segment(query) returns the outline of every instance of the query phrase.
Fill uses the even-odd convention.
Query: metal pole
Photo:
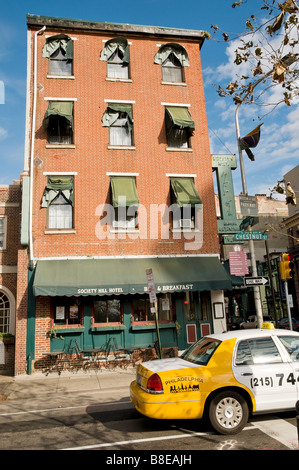
[[[158,322],[158,302],[156,301],[154,305],[155,305],[155,320],[157,335],[158,345],[159,359],[163,358],[162,357],[162,354],[161,345],[159,329]]]
[[[239,103],[236,109],[235,116],[235,123],[237,139],[240,167],[241,176],[243,192],[244,195],[248,195],[245,175],[245,171],[243,159],[242,150],[240,144],[240,132],[238,116],[239,110],[242,103]],[[262,311],[261,302],[260,291],[258,286],[254,286],[253,288],[255,304],[257,319],[257,324],[258,328],[261,328],[263,321],[263,315]],[[257,277],[256,259],[255,258],[254,244],[253,240],[249,240],[249,248],[251,255],[251,259],[252,273],[254,277]],[[248,229],[250,232],[251,228],[249,225]]]
[[[266,250],[267,260],[269,275],[271,291],[272,298],[274,310],[274,314],[275,322],[276,328],[278,324],[278,316],[276,306],[275,293],[272,275],[272,271],[271,264],[269,256],[268,240],[265,240],[265,246]]]
[[[288,285],[287,280],[284,280],[285,290],[286,299],[287,311],[288,315],[289,323],[290,330],[293,330],[291,315],[289,302],[288,289]]]

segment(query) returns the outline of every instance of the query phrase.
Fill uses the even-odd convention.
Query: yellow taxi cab
[[[159,419],[199,419],[207,416],[213,428],[221,434],[236,434],[246,425],[250,414],[264,413],[274,411],[295,410],[296,403],[299,398],[299,332],[280,330],[264,325],[265,328],[254,330],[240,330],[206,336],[190,346],[180,357],[154,360],[139,364],[136,373],[136,380],[131,383],[130,388],[131,401],[139,412],[147,417]]]

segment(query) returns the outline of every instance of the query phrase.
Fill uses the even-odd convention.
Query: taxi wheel
[[[228,390],[218,393],[212,400],[209,407],[209,419],[212,426],[215,430],[221,434],[235,434],[241,431],[248,421],[249,411],[246,400],[238,392]]]

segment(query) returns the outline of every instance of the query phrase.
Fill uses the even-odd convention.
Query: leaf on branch
[[[232,4],[232,8],[235,8],[237,6],[241,6],[242,2],[235,2]]]
[[[291,102],[290,101],[292,98],[292,94],[290,93],[285,92],[284,95],[284,102],[285,102],[287,106],[291,106]]]
[[[257,56],[261,56],[262,55],[261,52],[261,48],[257,48],[255,49],[255,53]]]
[[[249,30],[253,31],[254,29],[251,23],[250,19],[247,19],[246,24],[246,26]]]
[[[224,41],[228,41],[229,37],[228,34],[224,33],[222,33],[222,35],[224,39]]]
[[[278,81],[278,83],[282,83],[284,80],[284,74],[286,70],[286,66],[285,68],[280,62],[278,62],[274,64],[273,69],[272,77],[274,81]]]
[[[277,186],[274,186],[273,190],[279,193],[280,194],[284,194],[285,189],[280,185],[283,183],[283,180],[280,181],[279,180]]]
[[[238,96],[235,96],[233,99],[235,103],[235,104],[239,104],[242,103],[242,99]]]
[[[288,13],[294,13],[298,11],[299,9],[299,8],[295,1],[291,0],[286,0],[281,6],[280,4],[280,8],[284,11]]]
[[[259,61],[255,69],[252,69],[253,75],[255,76],[259,74],[262,74],[263,72],[260,61]]]
[[[267,30],[270,36],[271,36],[277,31],[281,28],[285,14],[285,13],[283,10],[276,18],[273,24],[269,26],[268,26]]]

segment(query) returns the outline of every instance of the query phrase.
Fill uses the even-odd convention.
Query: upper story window
[[[6,248],[7,229],[7,217],[5,216],[0,216],[0,250],[5,250]]]
[[[133,146],[133,125],[132,106],[131,104],[117,103],[109,103],[109,104],[103,116],[102,121],[104,127],[109,127],[109,144],[113,146]]]
[[[73,176],[49,176],[42,200],[42,207],[48,208],[47,219],[47,229],[73,229],[73,216],[74,194],[74,187]]]
[[[185,177],[171,177],[170,179],[171,201],[173,209],[173,229],[192,229],[196,228],[196,211],[201,208],[202,202],[200,197],[194,184],[193,178]]]
[[[73,101],[49,101],[48,108],[45,114],[43,122],[43,126],[47,131],[48,135],[47,138],[49,144],[73,144],[73,129],[74,125],[73,110]]]
[[[137,209],[138,211],[139,201],[136,186],[136,180],[134,176],[113,176],[111,179],[111,200],[114,211],[114,219],[112,222],[112,227],[120,229],[136,229],[138,226]]]
[[[53,36],[47,38],[43,48],[43,57],[49,58],[49,74],[57,76],[72,76],[73,72],[73,43],[72,39],[68,36],[64,34],[61,34]]]
[[[117,37],[111,39],[105,43],[103,50],[101,52],[100,60],[107,62],[107,78],[118,79],[130,79],[130,66],[129,68],[130,60],[129,45],[126,39],[122,37]]]
[[[162,65],[162,79],[164,82],[177,83],[182,83],[185,81],[184,68],[185,66],[189,66],[189,60],[187,52],[184,47],[178,44],[174,43],[168,43],[160,47],[155,57],[154,63]]]
[[[180,148],[182,149],[191,147],[191,141],[190,137],[192,136],[195,129],[195,125],[193,120],[187,108],[183,107],[170,106],[166,106],[165,111],[165,119],[166,131],[167,143],[168,147],[176,148]]]

